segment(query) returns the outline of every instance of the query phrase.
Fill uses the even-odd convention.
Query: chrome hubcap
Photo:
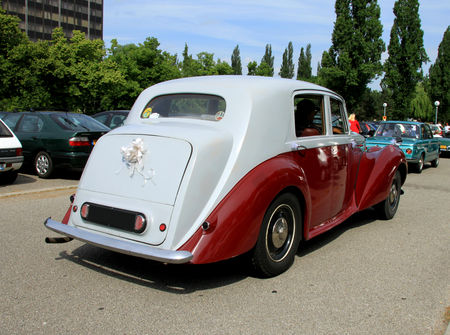
[[[288,236],[288,224],[285,218],[283,217],[277,220],[274,225],[272,231],[272,242],[275,248],[280,248],[285,242]]]
[[[293,209],[288,204],[280,204],[273,212],[270,218],[269,223],[266,229],[266,240],[265,238],[267,254],[273,262],[281,262],[288,254],[293,244],[295,233],[295,217]]]
[[[44,174],[48,171],[49,163],[48,158],[42,155],[38,157],[36,164],[36,168],[39,173]]]
[[[397,200],[398,195],[398,191],[396,183],[395,183],[393,184],[392,184],[389,196],[389,203],[392,205],[390,206],[394,206]]]

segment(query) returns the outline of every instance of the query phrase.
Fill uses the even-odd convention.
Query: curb
[[[47,192],[64,190],[75,189],[79,186],[77,185],[68,185],[70,186],[66,186],[47,188],[34,190],[22,191],[12,192],[0,195],[0,199],[3,198],[14,197],[23,195],[27,195],[39,193],[43,193]]]

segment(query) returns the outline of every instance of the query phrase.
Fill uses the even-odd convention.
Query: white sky
[[[284,51],[290,40],[294,46],[294,63],[297,64],[300,48],[310,43],[312,51],[312,66],[314,74],[323,51],[328,50],[331,44],[331,36],[335,19],[334,0],[282,0],[276,1],[268,0],[104,0],[104,39],[108,48],[113,37],[121,44],[143,43],[147,37],[157,37],[162,50],[178,55],[180,60],[186,42],[193,57],[203,51],[214,54],[215,60],[220,59],[229,63],[233,49],[238,43],[244,72],[246,74],[246,63],[254,60],[259,63],[265,51],[266,44],[271,44],[273,56],[275,56],[275,73],[278,73]],[[450,24],[450,0],[421,0],[419,11],[424,33],[424,44],[431,62],[423,67],[428,72],[429,65],[435,61],[439,44],[442,40],[444,32]],[[395,0],[378,0],[381,10],[381,21],[384,28],[383,37],[387,47],[394,16],[392,12]]]

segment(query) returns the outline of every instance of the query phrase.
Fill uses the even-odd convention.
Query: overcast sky
[[[297,66],[300,49],[310,43],[313,57],[312,64],[314,74],[323,51],[328,50],[331,44],[331,36],[335,19],[334,4],[333,0],[191,0],[104,0],[104,39],[108,48],[112,39],[117,39],[120,44],[143,43],[147,37],[157,37],[162,50],[178,55],[180,60],[186,42],[189,48],[189,53],[195,57],[199,52],[205,51],[214,54],[215,60],[220,59],[229,63],[234,46],[239,45],[244,74],[247,62],[255,60],[259,63],[265,51],[266,44],[271,44],[273,56],[275,56],[275,72],[278,73],[284,51],[291,40],[294,47],[294,62]],[[450,0],[421,0],[419,12],[424,33],[424,45],[432,64],[436,60],[438,45],[442,40],[444,32],[450,23]],[[394,0],[378,0],[381,10],[381,21],[384,29],[383,38],[387,47],[394,18],[393,12]],[[428,72],[430,63],[423,67]]]

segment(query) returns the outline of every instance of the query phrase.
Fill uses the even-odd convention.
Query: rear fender
[[[230,258],[244,253],[253,248],[256,243],[263,217],[267,209],[276,196],[287,188],[294,187],[298,194],[306,192],[306,184],[303,171],[298,168],[288,155],[281,155],[262,163],[241,179],[216,207],[206,220],[208,228],[204,230],[201,226],[196,232],[179,250],[190,251],[193,255],[192,263],[208,263]],[[299,199],[300,204],[303,201]]]
[[[390,145],[382,148],[374,147],[364,153],[361,159],[355,193],[355,201],[360,211],[372,206],[386,199],[389,193],[391,184],[394,177],[395,173],[399,168],[402,175],[402,184],[406,177],[406,160],[402,151],[394,145]]]

